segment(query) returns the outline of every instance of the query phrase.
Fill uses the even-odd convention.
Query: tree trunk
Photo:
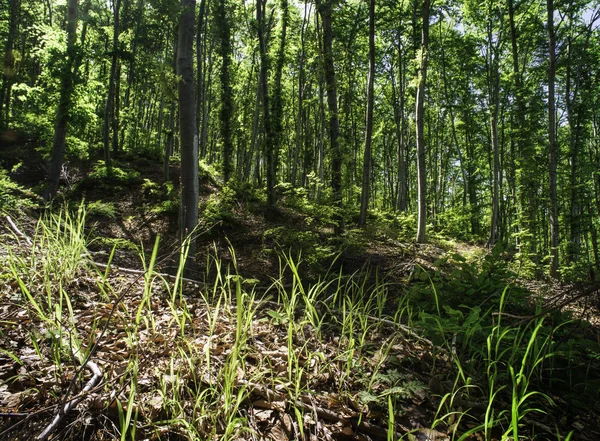
[[[487,246],[493,247],[499,235],[500,214],[499,191],[500,179],[499,146],[499,133],[498,129],[499,119],[500,95],[500,64],[499,59],[501,40],[501,33],[499,30],[495,37],[494,31],[495,21],[500,20],[498,27],[502,27],[502,17],[497,14],[493,8],[491,3],[488,3],[486,18],[486,60],[487,100],[490,118],[490,125],[489,140],[490,144],[489,155],[491,176],[492,200],[490,225]]]
[[[181,230],[182,240],[194,231],[198,222],[198,197],[199,193],[198,174],[198,152],[195,109],[193,58],[194,23],[195,19],[195,0],[181,0],[181,13],[179,25],[177,51],[177,73],[181,78],[178,84],[179,126],[181,157]],[[192,237],[190,244],[189,255],[186,267],[189,271],[189,266],[195,253],[195,241]]]
[[[202,134],[203,129],[206,103],[205,90],[205,76],[206,64],[205,60],[206,32],[205,24],[206,10],[206,0],[200,0],[200,4],[197,21],[196,46],[197,83],[196,86],[196,116],[197,134],[199,145],[199,152],[205,151],[205,146]]]
[[[369,197],[371,170],[371,150],[373,122],[374,92],[375,58],[375,0],[370,0],[369,5],[369,69],[367,83],[367,105],[366,112],[365,143],[363,165],[362,187],[359,226],[363,227],[366,226],[366,220],[369,201]]]
[[[427,206],[426,203],[426,158],[425,147],[424,124],[424,107],[427,67],[429,34],[429,18],[430,0],[423,0],[422,9],[422,32],[420,58],[420,66],[418,72],[418,85],[416,99],[416,111],[415,115],[416,121],[417,161],[418,201],[418,220],[417,235],[416,239],[417,243],[424,243],[426,239]]]
[[[549,56],[548,67],[548,134],[549,168],[550,208],[549,218],[550,228],[550,251],[551,255],[550,268],[550,276],[554,278],[558,277],[559,256],[558,252],[559,238],[557,188],[557,175],[558,149],[556,137],[555,85],[556,63],[556,46],[554,26],[554,5],[553,0],[547,0],[547,25]]]
[[[105,164],[110,174],[112,169],[110,149],[110,127],[111,117],[114,112],[113,105],[114,101],[116,76],[117,72],[118,54],[119,20],[119,15],[121,0],[117,0],[113,3],[114,9],[114,18],[111,64],[108,93],[104,111],[103,138],[104,156]],[[117,135],[113,131],[113,137]]]
[[[266,0],[256,0],[256,12],[258,28],[258,34],[260,57],[260,86],[262,90],[263,120],[263,126],[265,137],[266,169],[267,191],[267,201],[268,209],[273,210],[275,203],[275,195],[274,191],[275,179],[274,146],[274,140],[269,103],[268,74],[268,68],[267,47],[265,39],[265,14],[264,9],[266,5]]]
[[[232,52],[229,18],[226,9],[226,0],[217,0],[215,7],[215,17],[218,28],[217,32],[220,44],[219,51],[222,61],[220,77],[221,87],[221,107],[220,112],[221,128],[221,134],[223,145],[223,154],[222,158],[223,170],[223,179],[226,184],[229,180],[233,171],[232,162],[233,146],[232,135],[233,93],[230,76],[230,68]]]
[[[56,115],[52,154],[47,180],[47,184],[44,195],[46,200],[49,200],[55,196],[57,192],[64,159],[65,143],[68,123],[70,118],[70,112],[72,105],[72,96],[75,71],[76,47],[77,12],[78,0],[69,0],[67,6],[67,54],[65,62],[62,69],[59,104]]]
[[[342,198],[342,158],[341,149],[339,143],[339,120],[335,71],[333,55],[333,51],[332,8],[332,0],[317,0],[317,8],[321,16],[323,29],[323,54],[329,116],[329,128],[332,157],[332,181],[333,203],[336,209],[334,234],[341,234],[344,230],[344,222],[342,214],[343,205]]]
[[[274,180],[275,185],[277,182],[277,172],[279,168],[279,156],[278,151],[284,145],[283,128],[283,103],[282,82],[283,70],[286,59],[287,29],[289,21],[289,4],[288,0],[281,0],[280,4],[281,10],[281,32],[277,57],[275,68],[272,113],[274,147],[273,152]]]
[[[14,42],[16,37],[20,6],[20,0],[10,0],[9,24],[2,69],[2,86],[0,89],[0,130],[8,128],[9,123],[11,90],[15,73],[15,57],[13,52],[14,46]]]

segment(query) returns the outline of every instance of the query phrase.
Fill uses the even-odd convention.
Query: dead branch
[[[86,384],[83,389],[81,394],[67,402],[62,409],[60,408],[54,419],[36,439],[38,441],[46,439],[56,428],[65,415],[82,400],[89,391],[99,382],[102,377],[102,373],[98,366],[93,361],[88,361],[85,366],[88,369],[92,372],[93,376]]]
[[[26,241],[27,245],[32,246],[32,242],[30,238],[20,230],[14,222],[9,215],[6,215],[6,218],[9,224],[15,233]]]
[[[173,281],[180,280],[184,282],[200,286],[206,285],[207,283],[196,280],[183,277],[178,277],[170,274],[153,272],[152,274]],[[113,266],[112,264],[109,269],[115,270],[119,272],[127,274],[140,275],[146,275],[147,271],[128,268]],[[92,263],[97,267],[102,270],[106,270],[109,266],[105,264],[94,261]]]

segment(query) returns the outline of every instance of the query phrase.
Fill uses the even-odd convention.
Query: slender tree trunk
[[[200,0],[199,10],[197,19],[196,48],[197,81],[196,88],[196,114],[197,136],[199,144],[199,152],[205,151],[204,141],[202,134],[206,104],[205,100],[205,74],[206,64],[205,59],[206,31],[205,27],[206,5],[206,0]]]
[[[462,204],[465,209],[467,205],[467,195],[468,191],[467,184],[467,176],[464,158],[463,156],[461,147],[459,143],[457,134],[454,113],[454,106],[449,91],[446,71],[445,52],[444,48],[445,46],[443,36],[440,36],[441,44],[441,53],[442,75],[444,94],[446,98],[446,103],[449,113],[452,139],[459,158],[461,174],[463,182],[463,193]],[[443,21],[440,21],[440,29],[441,30]]]
[[[558,251],[559,239],[558,211],[557,190],[557,175],[558,149],[556,137],[555,83],[556,67],[556,46],[554,24],[554,5],[553,0],[547,0],[547,26],[549,57],[548,66],[548,134],[549,168],[550,208],[550,215],[549,219],[550,227],[550,251],[551,255],[550,268],[550,276],[554,278],[558,277],[559,257]]]
[[[274,184],[277,184],[277,174],[279,167],[279,149],[284,145],[283,128],[283,103],[282,82],[283,70],[286,59],[287,29],[289,21],[289,4],[288,0],[280,0],[281,16],[281,32],[276,62],[275,66],[273,98],[272,112],[274,148],[273,147]]]
[[[375,0],[370,0],[369,5],[369,70],[367,82],[367,101],[365,133],[365,143],[363,165],[362,187],[359,226],[363,227],[366,226],[366,222],[369,199],[369,195],[371,171],[371,150],[373,122],[374,92],[375,58]]]
[[[181,234],[183,239],[194,231],[198,222],[198,197],[199,193],[198,174],[198,150],[196,126],[193,61],[194,22],[196,0],[181,0],[181,13],[179,25],[177,51],[177,73],[181,78],[178,83],[179,125],[181,156]],[[189,256],[186,266],[188,270],[195,253],[195,241],[193,237],[190,243]]]
[[[405,131],[404,108],[404,89],[403,85],[404,77],[402,65],[400,65],[401,72],[400,73],[399,85],[400,91],[396,91],[398,87],[393,69],[393,65],[391,65],[390,73],[392,98],[396,131],[397,147],[397,167],[398,171],[397,180],[397,192],[395,205],[398,211],[403,212],[407,210],[407,193],[406,170],[405,145]]]
[[[201,157],[205,158],[208,152],[208,143],[209,121],[211,113],[212,101],[210,94],[211,90],[210,88],[212,77],[212,59],[212,44],[208,51],[208,58],[207,75],[205,83],[205,89],[203,103],[203,111],[204,115],[202,119],[202,127],[200,137]]]
[[[420,58],[420,65],[418,73],[418,84],[416,100],[416,111],[415,115],[416,121],[417,161],[418,201],[418,220],[417,235],[416,239],[417,243],[424,243],[426,240],[426,228],[427,216],[426,193],[427,182],[426,177],[426,158],[424,128],[424,108],[427,66],[428,56],[430,0],[423,0],[422,7],[422,32]]]
[[[268,68],[267,47],[265,39],[265,16],[264,9],[266,5],[266,0],[256,0],[256,11],[258,27],[258,35],[260,55],[260,86],[262,90],[263,118],[263,126],[265,137],[266,165],[267,191],[267,202],[269,210],[273,210],[275,203],[275,196],[274,189],[275,181],[274,144],[274,137],[269,104],[268,73]]]
[[[219,39],[219,53],[222,59],[220,76],[221,88],[221,107],[220,111],[221,129],[221,136],[223,144],[223,153],[222,157],[223,169],[223,179],[226,184],[229,180],[233,170],[232,164],[233,146],[232,136],[233,94],[230,75],[230,68],[232,52],[230,24],[228,15],[226,9],[226,0],[216,0],[215,11],[215,17],[218,28],[217,31]]]
[[[497,96],[495,96],[490,118],[490,124],[493,162],[492,205],[492,213],[490,225],[490,232],[487,244],[489,247],[493,247],[497,239],[499,219],[499,177],[500,173],[499,152],[498,121],[498,109],[499,105]]]
[[[111,164],[110,139],[110,127],[111,117],[114,113],[114,107],[115,85],[117,72],[118,56],[119,21],[119,15],[121,3],[121,0],[117,0],[113,3],[114,11],[113,36],[111,63],[109,83],[108,93],[104,111],[103,137],[104,155],[105,164],[110,174],[113,166]],[[113,137],[118,135],[113,131]]]
[[[327,93],[327,98],[329,114],[329,124],[330,140],[332,156],[332,179],[333,203],[336,208],[336,215],[335,234],[341,234],[344,230],[344,222],[342,214],[343,205],[342,196],[342,158],[341,149],[339,143],[339,119],[333,50],[332,7],[332,0],[317,0],[317,8],[321,16],[323,29],[323,47],[325,78]]]
[[[247,173],[243,173],[246,180],[250,177],[252,164],[255,157],[260,157],[259,149],[260,139],[259,127],[260,119],[260,110],[262,99],[262,90],[260,80],[260,74],[257,82],[253,120],[250,144],[250,149],[247,160]],[[259,170],[255,170],[255,175],[261,176]],[[260,183],[260,178],[258,178],[256,183]]]
[[[11,90],[15,73],[15,57],[13,52],[14,48],[14,43],[16,38],[20,7],[20,0],[9,0],[10,7],[8,33],[5,48],[2,66],[2,86],[0,89],[0,130],[7,129],[9,124],[10,106]]]
[[[163,160],[163,176],[164,182],[170,181],[170,175],[169,168],[170,158],[173,153],[174,147],[175,119],[176,109],[176,101],[172,98],[169,108],[169,118]],[[173,72],[177,75],[177,65],[178,39],[178,32],[173,44],[172,65]]]
[[[299,71],[298,76],[298,104],[296,126],[296,152],[299,152],[303,144],[303,141],[305,136],[303,132],[304,124],[303,125],[305,112],[303,108],[304,104],[305,71],[305,43],[306,27],[310,17],[311,9],[309,9],[308,3],[305,3],[304,8],[304,13],[301,31],[300,58],[298,67]],[[295,160],[292,166],[292,175],[291,177],[292,185],[297,185],[297,168],[298,164]]]
[[[57,192],[64,159],[65,143],[68,123],[70,118],[70,111],[72,104],[72,96],[75,72],[76,46],[77,12],[78,6],[78,0],[69,0],[67,6],[67,53],[66,60],[62,69],[59,104],[56,115],[52,154],[47,180],[47,185],[45,191],[45,199],[49,200],[55,196]]]

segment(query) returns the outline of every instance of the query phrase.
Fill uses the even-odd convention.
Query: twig
[[[173,281],[179,280],[185,282],[198,285],[205,285],[207,283],[196,280],[177,276],[165,273],[161,273],[153,272],[152,275],[156,275]],[[110,269],[116,270],[123,273],[137,275],[146,275],[147,271],[115,266],[114,265],[110,265]],[[105,271],[109,266],[105,264],[94,261],[92,263],[100,269]]]
[[[534,315],[524,316],[514,315],[503,312],[498,312],[491,314],[494,316],[503,316],[519,320],[514,325],[519,325],[542,317],[555,311],[560,311],[565,307],[583,298],[600,291],[600,283],[596,283],[589,286],[581,291],[576,295],[561,302],[558,302],[544,309],[540,312]]]
[[[85,366],[88,369],[93,373],[92,378],[88,381],[83,389],[81,394],[66,403],[63,408],[60,408],[54,419],[36,439],[38,441],[46,439],[56,428],[65,415],[84,398],[85,394],[95,387],[102,377],[102,373],[97,365],[93,361],[88,361]]]
[[[13,424],[1,432],[0,433],[0,439],[4,439],[3,437],[8,433],[13,430],[24,424],[35,416],[50,412],[58,406],[55,404],[44,408],[24,415],[23,419]]]
[[[0,417],[7,418],[18,417],[16,418],[26,417],[30,415],[29,413],[18,413],[4,412],[0,412]]]
[[[32,246],[32,242],[30,238],[21,231],[14,222],[9,215],[6,215],[6,218],[9,224],[17,235],[23,238],[29,246]]]
[[[375,317],[376,316],[368,316],[369,319],[374,321],[383,323],[393,327],[395,327],[404,333],[418,340],[427,344],[428,345],[433,347],[434,345],[430,340],[420,335],[408,326],[404,325],[388,319]]]

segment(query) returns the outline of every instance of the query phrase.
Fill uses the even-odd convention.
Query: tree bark
[[[369,69],[367,83],[367,101],[365,131],[365,143],[363,165],[362,187],[359,226],[366,227],[366,222],[369,200],[369,196],[371,172],[371,150],[373,122],[374,92],[375,58],[375,0],[370,0],[369,5]]]
[[[177,52],[177,73],[181,78],[178,84],[179,124],[181,159],[181,230],[182,240],[194,231],[198,221],[198,197],[199,193],[198,174],[198,150],[196,126],[194,84],[193,59],[193,51],[195,8],[196,0],[181,0],[181,14],[179,24]],[[195,241],[192,237],[186,267],[189,271],[189,266],[195,253]]]
[[[426,228],[427,216],[426,193],[427,182],[426,179],[426,158],[424,128],[424,107],[427,67],[428,55],[430,0],[423,0],[422,7],[422,31],[420,57],[420,66],[418,72],[418,84],[416,100],[416,111],[415,115],[416,121],[417,161],[418,201],[418,220],[417,235],[416,239],[417,243],[424,243],[426,240]]]
[[[115,87],[118,59],[119,18],[119,13],[121,4],[121,0],[117,0],[113,3],[114,9],[113,38],[112,47],[111,65],[108,92],[104,112],[103,137],[104,158],[105,164],[110,174],[112,168],[110,146],[110,127],[111,117],[114,113],[114,105]],[[117,132],[113,132],[113,137],[118,136]]]
[[[233,146],[232,135],[233,93],[231,84],[230,73],[231,56],[232,54],[230,25],[228,15],[226,9],[226,0],[217,0],[215,6],[215,17],[218,28],[217,32],[219,39],[219,53],[222,59],[220,76],[221,88],[221,106],[220,113],[221,127],[220,127],[223,146],[222,162],[224,183],[228,183],[233,170],[232,162]]]
[[[204,122],[206,104],[205,89],[205,76],[206,64],[205,60],[206,32],[205,24],[206,10],[206,0],[200,0],[196,38],[196,57],[197,73],[196,96],[196,114],[197,134],[199,145],[199,153],[204,152],[206,148],[205,144],[205,140],[202,133]]]
[[[17,31],[17,26],[20,8],[20,0],[10,0],[10,7],[8,33],[6,42],[2,68],[2,86],[0,89],[0,130],[7,129],[9,124],[10,106],[11,90],[15,73],[15,57],[13,52]]]
[[[269,104],[268,71],[268,66],[267,47],[265,37],[265,14],[264,9],[266,5],[266,0],[256,0],[256,12],[258,28],[258,34],[260,57],[260,86],[262,90],[263,120],[263,126],[265,137],[266,169],[267,191],[267,201],[268,209],[273,210],[275,203],[275,196],[274,189],[275,181],[274,144],[274,137]]]
[[[343,205],[342,196],[342,156],[339,141],[339,119],[334,61],[333,56],[332,5],[332,0],[317,0],[317,8],[322,20],[323,34],[323,54],[329,116],[329,129],[332,158],[332,181],[333,203],[336,208],[334,234],[341,234],[344,230],[344,222],[342,214]]]
[[[275,67],[272,112],[272,125],[274,144],[273,155],[274,177],[274,184],[277,184],[279,164],[279,149],[284,145],[283,128],[283,103],[282,82],[283,70],[286,59],[287,29],[289,21],[289,4],[288,0],[281,0],[280,4],[281,14],[281,31],[277,56]]]
[[[75,62],[76,58],[76,42],[77,14],[78,0],[69,0],[67,6],[67,56],[61,74],[61,82],[59,103],[56,115],[52,154],[49,169],[44,197],[47,201],[55,196],[58,189],[59,182],[63,164],[67,129],[72,105],[72,96],[75,71],[74,67],[78,67]]]
[[[548,135],[549,169],[550,209],[549,213],[550,241],[550,276],[554,278],[558,277],[559,257],[558,247],[559,241],[558,209],[557,194],[557,173],[558,151],[556,136],[555,84],[556,66],[556,46],[554,24],[554,5],[553,0],[547,0],[547,27],[549,56],[548,67]]]
[[[500,35],[495,43],[493,40],[493,21],[498,18],[493,15],[491,6],[488,12],[487,35],[488,44],[487,53],[488,103],[490,110],[490,130],[492,157],[492,209],[489,234],[487,245],[489,247],[493,247],[498,237],[499,214],[499,185],[500,181],[499,142],[498,123],[500,100],[500,70],[499,57]]]

